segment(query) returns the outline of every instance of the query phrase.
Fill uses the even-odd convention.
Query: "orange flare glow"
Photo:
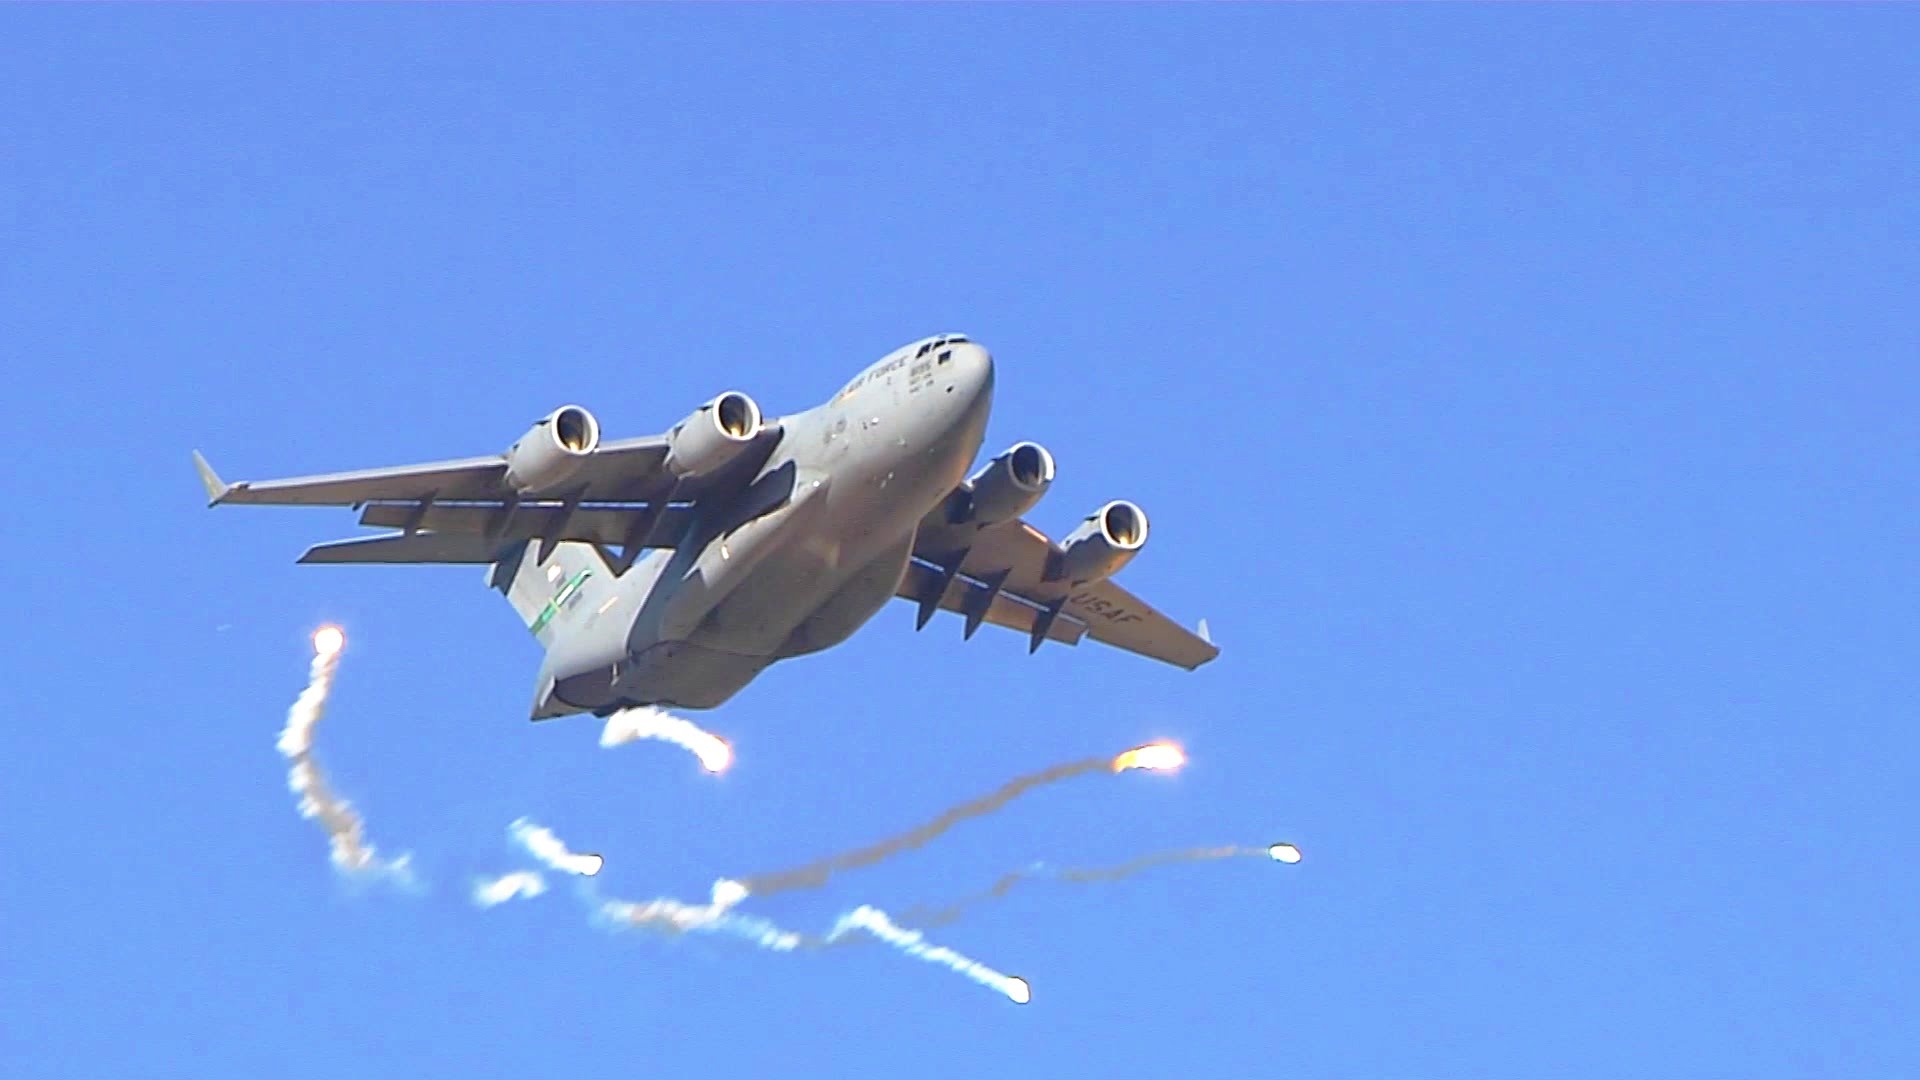
[[[729,743],[716,736],[711,736],[707,739],[701,740],[694,750],[703,766],[708,772],[717,774],[726,770],[732,763],[733,753]]]
[[[1119,772],[1137,768],[1156,771],[1172,771],[1185,764],[1186,756],[1180,747],[1171,743],[1155,743],[1132,749],[1117,756],[1112,763],[1113,772]]]
[[[344,630],[331,624],[322,626],[313,633],[312,642],[316,653],[323,655],[330,655],[338,653],[344,648],[345,640]]]

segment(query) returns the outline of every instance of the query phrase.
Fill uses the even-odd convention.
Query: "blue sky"
[[[19,1077],[596,1075],[1526,1077],[1899,1075],[1917,1070],[1915,600],[1920,12],[1901,7],[11,8],[0,14],[0,315],[8,381],[11,601],[0,732],[0,1059]],[[1000,372],[990,448],[1033,437],[1056,452],[1061,476],[1033,519],[1057,533],[1107,497],[1139,500],[1156,532],[1123,581],[1182,621],[1208,617],[1225,655],[1193,675],[1092,646],[1025,655],[1023,639],[940,622],[918,636],[898,604],[838,651],[777,667],[705,722],[735,740],[738,767],[718,780],[657,743],[601,750],[592,720],[526,723],[537,649],[472,568],[297,568],[304,545],[354,532],[346,511],[203,510],[187,452],[199,446],[231,477],[264,477],[496,451],[557,403],[587,403],[615,436],[658,431],[723,388],[745,388],[775,413],[809,407],[894,345],[953,328],[989,344]],[[726,940],[603,935],[566,891],[480,913],[462,902],[468,874],[521,867],[503,830],[524,813],[607,857],[610,894],[699,898],[714,876],[777,869],[871,840],[1028,769],[1172,737],[1194,755],[1182,775],[1097,778],[1049,789],[910,856],[756,908],[802,930],[866,901],[892,910],[969,891],[1034,858],[1092,865],[1188,844],[1298,840],[1307,862],[1177,867],[1106,886],[1031,885],[936,938],[1034,983],[1026,1009],[879,947],[777,957]],[[420,897],[344,886],[293,809],[273,743],[322,619],[352,635],[318,752],[385,852],[410,851],[433,888]]]

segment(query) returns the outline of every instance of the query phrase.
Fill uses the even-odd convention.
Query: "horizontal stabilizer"
[[[309,548],[297,562],[305,564],[417,564],[422,563],[481,564],[494,562],[509,543],[469,534],[406,533],[402,532],[323,543]]]

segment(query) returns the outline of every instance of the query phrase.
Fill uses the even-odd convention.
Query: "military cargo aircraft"
[[[904,345],[864,370],[821,406],[770,421],[744,392],[723,392],[662,435],[602,441],[599,420],[579,405],[565,405],[540,420],[502,455],[278,480],[226,484],[194,453],[211,504],[352,506],[363,524],[397,531],[312,546],[298,561],[323,564],[485,563],[487,583],[504,594],[546,650],[532,707],[532,719],[656,704],[695,709],[718,707],[776,660],[817,652],[844,641],[895,596],[916,603],[919,628],[941,610],[959,614],[968,639],[985,623],[1027,633],[1031,651],[1048,641],[1075,645],[1085,637],[1193,670],[1219,654],[1204,630],[1187,631],[1110,580],[1148,539],[1148,517],[1130,501],[1107,502],[1057,544],[1022,520],[1055,477],[1052,454],[1035,442],[1019,442],[967,478],[983,440],[994,387],[993,358],[962,334],[945,334]]]

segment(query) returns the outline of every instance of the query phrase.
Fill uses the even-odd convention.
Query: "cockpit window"
[[[921,345],[915,355],[917,358],[926,355],[936,342],[928,342]]]

